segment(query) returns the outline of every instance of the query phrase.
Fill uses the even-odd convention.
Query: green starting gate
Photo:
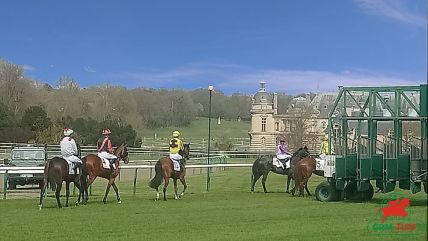
[[[343,200],[343,198],[369,200],[373,197],[374,190],[372,183],[381,191],[386,193],[394,190],[397,186],[402,189],[410,190],[414,193],[421,191],[422,186],[427,193],[428,131],[428,85],[424,84],[417,86],[365,87],[341,87],[335,103],[330,111],[328,128],[331,163],[334,163],[334,174],[327,177],[327,181],[319,185],[316,191],[317,199],[323,201]]]

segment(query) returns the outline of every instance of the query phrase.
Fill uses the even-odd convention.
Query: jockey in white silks
[[[61,151],[61,155],[65,160],[70,162],[74,164],[74,168],[75,172],[75,174],[77,169],[82,163],[82,162],[78,156],[78,149],[75,141],[72,136],[74,132],[73,130],[69,128],[65,128],[64,131],[64,138],[61,140],[60,145]]]
[[[103,158],[109,160],[111,169],[114,169],[113,163],[117,158],[113,153],[112,143],[110,137],[111,131],[108,129],[103,129],[102,132],[103,137],[101,137],[98,141],[97,145],[98,149],[98,155],[102,160]]]

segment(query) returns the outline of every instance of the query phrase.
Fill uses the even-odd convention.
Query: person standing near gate
[[[99,138],[97,144],[98,151],[98,155],[101,159],[105,159],[109,160],[110,168],[114,169],[113,163],[117,158],[113,153],[112,142],[110,137],[111,131],[107,128],[102,130],[102,133],[103,137]]]
[[[179,171],[182,165],[181,161],[183,158],[179,153],[183,148],[183,143],[181,139],[180,138],[181,133],[177,130],[176,130],[172,132],[172,138],[169,143],[169,156],[170,158],[173,162],[175,171]]]
[[[67,162],[71,162],[73,166],[74,173],[77,174],[77,169],[81,167],[82,162],[78,156],[77,156],[79,152],[75,141],[72,135],[73,135],[74,131],[73,130],[69,128],[65,128],[63,132],[64,136],[64,137],[60,142],[61,155]]]
[[[323,138],[321,146],[321,151],[319,156],[321,159],[325,159],[325,156],[329,154],[329,149],[328,134],[325,134],[325,136]]]

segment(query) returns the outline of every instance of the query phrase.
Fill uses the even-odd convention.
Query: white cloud
[[[96,73],[97,71],[93,68],[90,66],[84,66],[83,68],[85,72],[92,73]]]
[[[22,66],[23,70],[28,71],[35,71],[36,69],[34,66],[25,64],[23,65]]]
[[[134,86],[141,86],[151,88],[177,88],[182,87],[190,89],[199,88],[204,88],[209,85],[214,85],[216,89],[228,93],[238,92],[251,94],[257,91],[260,81],[266,81],[268,90],[274,92],[284,92],[292,94],[304,92],[315,92],[319,91],[324,92],[337,91],[339,85],[348,86],[380,86],[403,85],[412,85],[421,84],[416,80],[402,77],[392,74],[387,74],[358,69],[344,70],[336,72],[328,71],[302,70],[280,69],[255,69],[237,65],[207,64],[193,64],[175,69],[138,72],[125,72],[108,76],[109,79],[114,78],[134,83]]]
[[[354,0],[358,6],[362,8],[366,13],[396,20],[397,21],[413,25],[418,27],[427,28],[427,22],[426,9],[420,9],[420,11],[411,10],[407,4],[414,3],[419,3],[415,0],[411,1],[395,0]]]
[[[382,74],[363,72],[358,72],[347,70],[339,72],[304,70],[261,70],[251,73],[246,73],[234,76],[232,80],[228,83],[223,83],[222,86],[226,88],[236,85],[242,86],[255,85],[262,80],[267,82],[267,86],[271,91],[275,91],[291,93],[306,92],[314,92],[319,91],[324,92],[333,91],[337,91],[339,85],[346,86],[380,86],[403,85],[413,85],[417,84],[417,81],[405,78]]]

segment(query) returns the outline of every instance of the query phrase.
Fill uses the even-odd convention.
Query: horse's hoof
[[[42,210],[42,205],[39,205],[39,210]]]
[[[106,200],[103,200],[103,203],[106,204],[107,204]]]
[[[120,200],[118,200],[118,204],[121,204],[123,202]]]
[[[284,192],[289,194],[291,192],[288,191],[286,191]]]

